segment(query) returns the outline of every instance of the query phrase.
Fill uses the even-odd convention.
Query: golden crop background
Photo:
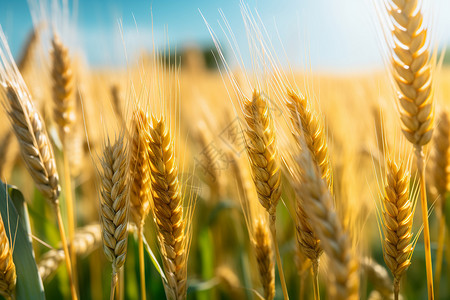
[[[239,143],[242,118],[230,80],[216,69],[207,69],[202,51],[196,49],[181,54],[181,65],[164,74],[150,57],[143,56],[125,70],[89,68],[72,53],[77,118],[72,132],[73,136],[64,154],[68,155],[74,193],[77,228],[99,222],[99,161],[106,137],[117,137],[130,123],[133,110],[140,105],[150,114],[158,110],[164,111],[173,131],[181,181],[197,196],[192,220],[191,245],[187,269],[188,299],[255,299],[264,294],[259,279],[258,268],[241,205],[235,168],[249,169],[244,145]],[[383,139],[404,157],[412,156],[412,151],[401,134],[394,90],[388,72],[372,72],[343,75],[296,71],[288,79],[309,96],[315,109],[321,113],[325,124],[333,174],[333,192],[339,218],[351,237],[352,253],[358,261],[371,260],[387,270],[383,258],[377,211],[383,176],[380,172],[384,160],[380,150]],[[53,215],[44,198],[35,188],[21,158],[17,141],[8,123],[8,118],[3,109],[0,113],[0,173],[2,181],[17,186],[27,201],[34,239],[33,245],[38,265],[47,251],[61,247]],[[297,256],[294,219],[291,209],[295,196],[288,176],[283,175],[282,201],[278,206],[277,219],[278,241],[290,299],[313,299],[312,280],[308,265]],[[22,75],[45,122],[54,147],[61,183],[64,176],[61,143],[58,136],[58,126],[54,123],[50,71],[42,63],[42,53],[34,54]],[[80,299],[109,299],[111,266],[104,255],[99,242],[93,251],[79,258],[78,277]],[[404,299],[426,299],[426,289],[424,250],[420,235],[412,259],[412,263],[402,281],[401,294]],[[135,227],[131,225],[126,264],[117,299],[139,299],[139,279],[138,256]],[[70,291],[64,266],[62,262],[57,271],[43,281],[47,299],[69,299]],[[379,299],[374,291],[382,292],[386,277],[378,278],[360,262],[360,299]],[[437,112],[447,106],[450,98],[450,69],[444,65],[435,74],[435,98]],[[161,299],[165,297],[162,280],[153,263],[146,257],[145,266],[147,295],[149,299]],[[289,135],[286,115],[278,102],[273,98],[272,111],[280,141]],[[449,298],[450,269],[448,263],[450,253],[446,246],[441,278],[435,278],[440,284],[440,300]],[[328,257],[322,256],[319,277],[322,298],[327,299],[330,272]],[[150,214],[145,225],[145,237],[160,263],[155,224]],[[435,212],[430,209],[430,219],[433,263],[436,257],[438,225]],[[413,234],[420,232],[422,220],[418,209],[414,214]],[[428,206],[432,207],[436,200],[429,181]],[[283,299],[277,272],[275,299]],[[289,142],[280,142],[280,152],[290,151]],[[63,183],[62,210],[65,221],[65,187]],[[430,159],[432,143],[425,148],[426,157]],[[242,85],[242,89],[250,98],[252,90]],[[159,89],[167,93],[158,99]]]

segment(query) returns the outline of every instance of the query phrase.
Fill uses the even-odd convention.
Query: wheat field
[[[385,62],[383,70],[341,74],[297,68],[282,62],[283,54],[276,51],[257,12],[243,2],[235,8],[241,11],[248,43],[237,46],[233,29],[223,15],[221,27],[204,17],[205,29],[210,32],[211,50],[192,47],[177,51],[168,46],[131,57],[125,68],[90,66],[83,58],[83,50],[69,43],[68,32],[64,6],[52,10],[41,1],[29,1],[35,26],[17,54],[12,55],[9,45],[15,36],[6,36],[0,26],[0,155],[0,297],[7,299],[316,299],[448,299],[450,295],[450,209],[446,203],[450,196],[450,71],[438,42],[433,18],[434,2],[423,0],[373,0],[380,47]],[[248,47],[250,56],[243,59],[239,49]],[[44,15],[35,4],[51,13]],[[222,30],[226,38],[215,35]]]

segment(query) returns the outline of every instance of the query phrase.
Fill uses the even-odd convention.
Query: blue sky
[[[101,0],[77,0],[77,47],[83,49],[88,61],[94,66],[117,65],[125,65],[125,57],[118,22],[123,24],[124,43],[128,53],[131,57],[142,48],[152,49],[152,24],[151,13],[153,13],[153,30],[157,45],[165,44],[167,35],[171,46],[179,48],[189,43],[211,44],[212,41],[199,11],[199,9],[223,41],[217,21],[221,17],[218,10],[222,9],[237,37],[239,45],[246,46],[246,38],[239,6],[239,0],[221,0],[217,1],[199,0],[183,1],[155,0],[151,1]],[[248,0],[249,8],[256,8],[263,21],[272,40],[278,45],[278,35],[286,50],[287,56],[291,64],[304,67],[307,59],[315,69],[347,71],[381,67],[382,63],[376,29],[376,21],[370,0]],[[0,23],[8,37],[13,52],[16,56],[32,25],[30,11],[26,0],[0,0]],[[438,23],[441,44],[450,41],[450,18],[442,18]],[[450,16],[450,1],[438,1],[440,16]],[[281,53],[281,45],[274,48]]]

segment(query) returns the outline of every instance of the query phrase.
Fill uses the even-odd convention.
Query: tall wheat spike
[[[397,88],[398,105],[402,124],[402,130],[407,139],[414,145],[421,188],[421,201],[423,225],[427,277],[428,299],[434,299],[432,263],[431,255],[425,177],[425,162],[423,148],[432,138],[434,115],[433,90],[433,61],[430,51],[432,43],[429,32],[429,25],[424,23],[423,8],[423,0],[383,0],[382,2],[387,14],[386,18],[390,28],[385,32],[390,50],[391,71]]]
[[[303,180],[294,184],[295,191],[304,197],[305,209],[311,217],[311,223],[314,230],[320,239],[320,243],[328,256],[334,284],[333,294],[334,299],[359,299],[359,283],[358,264],[352,257],[352,253],[350,241],[348,234],[344,231],[335,211],[332,197],[326,183],[322,178],[309,153],[303,152],[300,156],[296,158],[298,163],[303,171],[302,178]]]
[[[446,217],[445,213],[446,209],[445,204],[447,195],[450,190],[450,120],[448,111],[445,110],[440,113],[435,133],[433,137],[433,156],[430,171],[431,178],[434,195],[437,199],[437,214],[439,227],[438,232],[438,247],[436,255],[435,286],[435,291],[436,299],[439,299],[439,290],[441,277],[441,273],[443,261],[443,255],[446,236]]]
[[[383,230],[385,239],[383,248],[384,252],[384,260],[394,276],[394,297],[398,300],[400,284],[400,280],[402,276],[411,263],[410,259],[413,251],[413,246],[411,242],[412,234],[411,235],[413,215],[412,204],[409,195],[410,174],[402,163],[398,163],[388,158],[386,165],[386,181],[384,189],[384,204],[382,210]]]
[[[34,181],[38,190],[50,201],[55,211],[58,223],[62,245],[66,254],[66,266],[70,283],[72,300],[77,299],[77,295],[72,274],[72,270],[70,262],[69,255],[59,203],[60,186],[53,150],[42,119],[38,111],[34,106],[29,92],[14,62],[5,37],[2,30],[0,28],[0,39],[1,43],[0,52],[0,83],[2,98],[2,104],[8,115],[15,134],[19,143],[22,156],[26,166]]]
[[[158,118],[152,116],[148,139],[148,151],[151,170],[151,178],[153,202],[153,212],[158,234],[158,239],[162,256],[165,273],[167,278],[166,289],[166,294],[168,299],[185,299],[187,290],[187,251],[188,241],[186,227],[186,220],[183,214],[183,206],[182,193],[179,185],[177,165],[176,166],[174,147],[169,128],[166,125],[164,118]]]
[[[329,156],[325,130],[322,119],[319,115],[313,108],[310,102],[302,95],[292,90],[288,90],[287,94],[290,99],[286,101],[286,105],[290,114],[291,122],[293,126],[292,131],[295,137],[302,132],[308,148],[315,162],[320,169],[323,178],[325,178],[330,189],[332,192],[332,171]]]
[[[12,254],[13,254],[13,250],[7,236],[2,217],[0,216],[0,294],[7,299],[14,298],[15,294],[16,280],[17,282],[15,263],[14,265]]]
[[[117,285],[119,272],[125,262],[127,250],[129,199],[128,178],[127,173],[129,172],[128,165],[128,155],[126,145],[122,135],[112,145],[108,139],[103,151],[103,156],[101,160],[101,188],[100,192],[101,196],[101,219],[103,242],[103,249],[106,256],[112,264],[111,299],[114,299],[114,291]]]
[[[145,269],[143,245],[144,226],[145,220],[151,208],[151,179],[150,166],[148,160],[147,145],[146,140],[148,135],[149,125],[148,119],[142,109],[136,109],[133,113],[131,125],[131,147],[130,152],[131,158],[130,162],[131,192],[130,199],[131,211],[133,219],[138,228],[138,239],[141,295],[141,299],[146,299],[145,280]]]
[[[275,130],[269,106],[268,99],[255,89],[251,98],[243,98],[242,105],[244,116],[247,126],[245,131],[246,135],[246,147],[251,166],[252,174],[258,195],[259,201],[269,214],[269,225],[274,243],[278,267],[284,298],[288,299],[287,287],[284,278],[280,256],[276,238],[276,208],[281,196],[281,172],[279,158],[276,146]]]

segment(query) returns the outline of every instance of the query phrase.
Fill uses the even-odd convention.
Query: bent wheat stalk
[[[82,228],[78,229],[75,235],[75,238],[73,242],[75,251],[78,256],[83,256],[87,255],[96,249],[101,245],[102,241],[102,233],[100,225],[96,224],[92,225],[88,225]],[[44,254],[39,262],[38,267],[39,274],[44,281],[51,277],[55,272],[58,268],[60,264],[64,261],[65,257],[64,250],[62,249],[54,249],[50,250]]]
[[[54,155],[45,127],[45,125],[38,111],[34,106],[29,92],[15,64],[11,54],[5,37],[0,28],[0,38],[2,47],[0,49],[0,91],[2,95],[2,103],[9,117],[14,132],[19,143],[22,156],[26,166],[34,181],[38,190],[49,200],[53,207],[56,215],[62,244],[66,257],[66,266],[72,294],[72,299],[77,299],[77,296],[72,274],[72,271],[64,228],[60,210],[59,199],[60,189],[59,182]]]
[[[103,242],[103,249],[106,256],[112,264],[112,275],[110,300],[114,299],[114,293],[117,286],[119,272],[125,262],[127,251],[128,226],[129,194],[127,180],[128,167],[127,162],[127,149],[124,143],[124,139],[121,135],[115,143],[111,145],[109,139],[103,150],[103,156],[101,160],[101,175],[101,219]]]
[[[431,254],[425,175],[425,162],[423,148],[431,139],[433,130],[434,113],[433,96],[433,60],[430,53],[431,44],[428,25],[424,23],[422,0],[396,0],[388,1],[384,0],[383,5],[387,12],[388,28],[385,32],[390,50],[391,71],[397,88],[398,104],[402,126],[402,130],[408,141],[414,145],[421,190],[421,207],[422,211],[427,280],[428,300],[434,299],[432,263]]]
[[[252,174],[258,195],[259,201],[269,214],[269,226],[273,239],[276,255],[278,269],[284,297],[285,299],[289,299],[282,266],[276,235],[276,208],[281,196],[281,170],[276,145],[275,130],[269,106],[267,99],[255,90],[251,99],[247,98],[243,99],[242,104],[244,116],[247,125],[246,134],[246,147],[251,166]]]

